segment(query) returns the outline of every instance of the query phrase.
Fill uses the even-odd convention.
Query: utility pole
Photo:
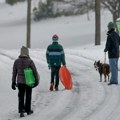
[[[89,13],[89,4],[88,0],[86,0],[86,4],[87,12],[87,16],[88,22],[90,20]]]
[[[27,0],[27,36],[26,47],[29,48],[31,47],[31,0]]]
[[[101,43],[101,20],[100,7],[100,0],[95,0],[95,45],[100,45]]]

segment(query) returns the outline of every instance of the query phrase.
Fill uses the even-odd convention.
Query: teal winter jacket
[[[64,51],[62,46],[57,42],[53,42],[52,44],[48,46],[46,53],[46,55],[47,63],[51,66],[61,66],[61,64],[64,65],[66,65]]]

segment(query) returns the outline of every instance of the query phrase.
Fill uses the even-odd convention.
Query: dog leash
[[[106,53],[105,51],[104,63],[105,65],[106,61]]]

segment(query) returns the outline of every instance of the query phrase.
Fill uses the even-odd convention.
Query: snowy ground
[[[95,60],[101,60],[101,62],[104,62],[104,54],[103,50],[105,45],[104,41],[106,37],[106,28],[107,24],[111,19],[110,15],[106,12],[102,12],[102,44],[99,46],[94,46],[94,13],[91,14],[91,20],[87,21],[86,16],[68,17],[63,17],[55,19],[44,20],[40,22],[36,23],[32,22],[32,49],[30,49],[30,54],[31,58],[35,61],[35,64],[39,72],[40,76],[40,82],[39,86],[33,89],[32,109],[34,110],[34,114],[23,118],[19,118],[17,107],[18,101],[17,95],[18,90],[14,91],[11,88],[12,67],[14,61],[19,55],[19,48],[25,44],[25,15],[25,4],[18,4],[12,8],[2,2],[0,4],[0,15],[2,16],[0,19],[0,54],[0,86],[0,120],[56,120],[120,120],[120,114],[119,116],[120,108],[120,86],[116,85],[108,86],[104,81],[99,83],[99,73],[95,70],[93,65]],[[65,50],[66,60],[67,66],[71,73],[73,81],[73,90],[65,90],[61,83],[60,84],[58,92],[49,92],[50,75],[50,71],[47,66],[46,61],[45,54],[47,45],[51,43],[51,37],[53,33],[57,33],[60,37],[60,42],[63,46]],[[20,14],[16,14],[15,9],[20,10],[20,7],[22,7]],[[119,64],[119,70],[120,68],[120,62]],[[108,59],[106,61],[108,64]]]

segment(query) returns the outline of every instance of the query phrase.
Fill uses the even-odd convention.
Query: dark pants
[[[58,87],[59,83],[59,72],[60,66],[52,66],[51,69],[51,83],[53,83],[54,85],[54,80],[55,78],[55,87]]]
[[[31,100],[32,92],[32,88],[24,84],[18,84],[18,88],[19,92],[18,93],[18,109],[19,113],[24,112],[29,112],[31,109]]]

